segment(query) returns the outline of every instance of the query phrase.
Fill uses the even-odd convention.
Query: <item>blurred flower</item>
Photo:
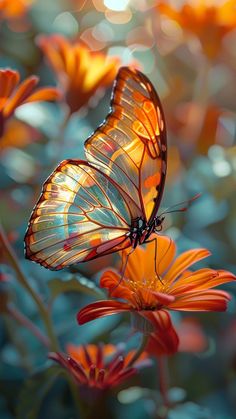
[[[187,317],[182,319],[181,319],[180,323],[176,326],[176,330],[179,337],[179,343],[178,352],[201,352],[206,350],[208,346],[208,340],[198,319],[191,317]]]
[[[211,60],[216,58],[220,50],[223,37],[231,31],[236,28],[236,7],[235,0],[219,1],[218,2],[206,0],[188,0],[180,8],[176,8],[164,1],[160,1],[157,5],[157,11],[175,21],[180,27],[198,38],[199,40],[204,54]]]
[[[39,138],[39,135],[37,131],[23,122],[19,120],[15,119],[11,119],[6,123],[4,133],[0,140],[0,154],[4,150],[10,147],[22,148],[26,146]]]
[[[202,154],[207,154],[210,147],[214,144],[221,144],[225,146],[231,145],[233,142],[233,133],[231,139],[223,120],[233,120],[234,115],[228,111],[221,109],[217,106],[209,103],[206,107],[195,102],[186,102],[178,105],[172,113],[169,121],[169,125],[175,134],[182,141],[179,141],[179,147],[186,152],[186,150],[193,149],[193,151]]]
[[[227,283],[236,279],[232,273],[222,270],[215,270],[206,268],[197,270],[193,272],[188,269],[193,264],[210,255],[210,252],[206,249],[195,249],[187,251],[175,258],[176,249],[176,245],[170,238],[158,235],[156,236],[158,253],[156,262],[158,275],[157,279],[154,269],[154,254],[151,250],[152,243],[145,249],[139,247],[130,255],[124,277],[121,282],[120,273],[113,271],[107,271],[103,273],[100,283],[101,287],[107,288],[109,295],[125,301],[109,300],[95,302],[90,304],[84,308],[78,313],[77,317],[79,324],[83,324],[94,319],[117,313],[125,312],[136,313],[151,321],[150,313],[166,309],[170,310],[189,311],[225,311],[227,307],[227,301],[230,300],[230,296],[227,292],[219,290],[212,290],[216,286]],[[125,250],[122,254],[124,264],[126,260],[129,250]]]
[[[31,5],[33,4],[34,0],[0,0],[0,19],[13,20],[18,19],[24,17]]]
[[[39,101],[43,101],[56,100],[60,98],[60,94],[58,89],[53,87],[44,87],[35,89],[36,85],[38,84],[39,80],[37,76],[31,76],[29,77],[19,84],[20,78],[19,72],[14,70],[8,69],[0,69],[0,139],[4,133],[5,123],[13,114],[16,108],[22,105],[27,103]]]
[[[71,114],[80,110],[83,106],[87,106],[90,99],[100,87],[108,87],[113,81],[117,72],[119,64],[119,59],[115,58],[110,58],[101,53],[93,52],[79,42],[70,43],[65,37],[58,35],[52,35],[50,36],[41,36],[38,41],[40,46],[47,58],[58,79],[60,87],[64,89],[66,103],[68,104]]]
[[[78,384],[82,386],[104,390],[115,386],[136,373],[138,368],[147,365],[147,356],[144,352],[134,363],[133,366],[129,366],[136,351],[130,351],[127,355],[123,355],[118,346],[110,344],[101,345],[89,344],[85,346],[76,346],[71,344],[67,346],[68,355],[60,353],[51,353],[49,357],[63,366],[73,377]]]

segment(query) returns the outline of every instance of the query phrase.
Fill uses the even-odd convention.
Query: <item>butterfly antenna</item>
[[[181,202],[169,207],[158,216],[161,217],[162,215],[177,212],[183,212],[187,211],[192,202],[199,198],[202,194],[200,193],[198,193],[188,200],[184,201]],[[184,206],[178,209],[174,210],[173,208],[180,206],[180,205],[184,205]]]

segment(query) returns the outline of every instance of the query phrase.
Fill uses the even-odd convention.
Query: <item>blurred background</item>
[[[199,192],[203,195],[185,213],[168,215],[163,231],[177,241],[179,251],[197,247],[207,247],[213,254],[203,266],[229,270],[236,274],[236,153],[235,134],[236,16],[235,1],[218,1],[96,0],[0,0],[0,68],[10,68],[18,71],[22,80],[34,75],[39,77],[39,86],[59,87],[60,99],[53,101],[38,101],[17,107],[14,114],[6,121],[0,140],[0,211],[1,221],[9,241],[17,254],[19,264],[33,287],[47,299],[52,292],[55,297],[52,314],[55,327],[61,343],[116,342],[125,341],[129,333],[128,318],[116,316],[79,327],[75,318],[77,310],[96,298],[96,282],[99,278],[99,271],[116,262],[112,257],[101,258],[94,262],[83,264],[71,271],[53,273],[24,259],[23,239],[29,217],[37,199],[43,182],[61,160],[68,158],[84,158],[83,143],[108,114],[112,82],[120,65],[135,65],[149,77],[161,98],[166,118],[168,138],[168,174],[162,206],[164,208],[190,198]],[[227,313],[213,313],[194,316],[207,344],[205,350],[200,353],[193,346],[192,353],[179,353],[170,360],[170,385],[175,389],[176,407],[169,419],[196,419],[207,418],[230,419],[236,418],[236,313],[235,286],[227,285],[232,297]],[[17,281],[15,271],[4,253],[0,243],[1,315],[0,343],[1,347],[0,388],[0,415],[2,419],[50,417],[57,415],[58,419],[72,418],[65,383],[60,381],[44,393],[42,382],[33,379],[45,366],[46,352],[28,332],[4,314],[4,298],[11,298],[20,310],[40,325],[37,311],[31,299],[22,289]],[[148,369],[111,395],[110,402],[115,419],[131,414],[134,419],[156,417],[157,393],[157,376],[154,369]],[[84,69],[73,76],[68,63],[66,69],[62,67],[59,56],[69,57],[74,45],[80,45],[85,55],[78,55]],[[80,292],[57,293],[55,281],[65,281],[79,275],[83,275]],[[29,393],[32,400],[37,393],[39,399],[33,412],[29,400]]]

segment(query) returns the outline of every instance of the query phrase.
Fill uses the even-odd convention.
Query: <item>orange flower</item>
[[[67,346],[68,355],[60,353],[51,353],[49,357],[60,364],[69,371],[77,383],[78,385],[96,389],[103,390],[116,386],[137,372],[137,368],[148,365],[150,361],[147,359],[147,355],[144,353],[134,362],[133,366],[129,366],[130,361],[131,362],[135,352],[131,350],[127,355],[123,355],[119,347],[111,344],[99,345],[89,344],[85,346],[76,346],[71,344]]]
[[[224,291],[211,289],[219,285],[224,284],[236,279],[232,273],[222,270],[216,270],[204,268],[194,271],[187,269],[192,265],[202,259],[210,255],[209,251],[205,249],[195,249],[187,251],[175,258],[176,246],[172,240],[166,237],[157,235],[157,245],[158,253],[156,262],[159,278],[155,277],[154,266],[154,252],[150,251],[154,244],[149,244],[146,249],[138,248],[130,255],[124,278],[121,282],[119,273],[114,271],[107,271],[102,275],[100,283],[102,288],[107,288],[109,295],[125,301],[114,300],[113,299],[95,302],[85,307],[79,312],[77,317],[79,324],[83,324],[94,319],[117,313],[126,312],[137,313],[146,318],[152,322],[151,316],[156,312],[162,313],[166,310],[193,311],[225,311],[227,306],[227,301],[230,300],[230,295]],[[123,251],[124,262],[127,257],[127,251]]]
[[[203,52],[210,60],[215,59],[219,52],[221,47],[221,43],[224,36],[231,31],[236,28],[236,5],[235,0],[220,1],[220,2],[205,0],[190,0],[192,1],[187,1],[178,9],[176,9],[166,2],[161,2],[157,4],[157,9],[160,13],[165,15],[179,24],[182,29],[197,37],[201,44]]]
[[[19,72],[14,70],[8,69],[0,69],[0,137],[2,137],[4,130],[6,120],[12,116],[16,108],[26,103],[38,101],[53,100],[59,99],[60,95],[58,89],[53,87],[44,87],[36,89],[35,88],[39,81],[38,76],[33,76],[29,77],[19,84],[20,78]]]
[[[8,20],[17,19],[23,17],[27,12],[29,8],[35,0],[0,0],[0,18],[2,18]]]
[[[87,47],[78,42],[70,43],[67,39],[60,35],[52,35],[50,36],[41,36],[38,42],[48,60],[50,65],[56,74],[60,85],[64,90],[66,102],[68,104],[71,113],[77,112],[84,106],[88,104],[89,99],[93,96],[99,87],[106,87],[110,85],[114,79],[119,65],[119,60],[116,58],[107,58],[104,54],[90,51]]]
[[[19,120],[13,118],[8,121],[5,127],[4,133],[0,140],[0,153],[9,148],[23,148],[32,142],[37,141],[40,137],[38,132],[33,128],[29,126],[25,123]]]

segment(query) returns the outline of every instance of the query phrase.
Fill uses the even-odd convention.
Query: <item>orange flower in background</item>
[[[153,313],[159,312],[159,317],[163,311],[163,317],[167,316],[165,310],[194,311],[225,311],[227,307],[227,303],[230,299],[230,295],[224,291],[211,289],[217,286],[235,280],[236,278],[232,273],[222,270],[216,270],[204,268],[194,271],[189,270],[190,266],[211,254],[207,249],[195,249],[187,251],[175,258],[176,246],[172,240],[166,237],[157,235],[157,247],[158,251],[156,264],[159,278],[156,277],[154,270],[154,259],[153,244],[149,244],[145,249],[137,248],[129,257],[124,279],[120,280],[120,273],[113,271],[107,271],[102,275],[100,283],[101,287],[107,288],[109,295],[116,298],[108,300],[91,303],[80,311],[77,316],[79,324],[83,324],[94,319],[113,314],[124,312],[137,313],[152,322]],[[128,251],[123,251],[123,262],[127,257]],[[161,317],[157,321],[163,321]]]
[[[0,69],[0,139],[4,133],[5,123],[14,113],[15,110],[20,106],[27,103],[39,101],[43,101],[56,100],[60,98],[60,94],[58,89],[53,87],[44,87],[35,89],[40,79],[36,76],[31,76],[26,79],[20,83],[20,77],[19,72],[14,70],[8,69]]]
[[[157,4],[157,11],[175,21],[184,30],[195,36],[199,39],[204,54],[211,60],[216,58],[220,50],[222,40],[226,34],[236,28],[236,5],[235,0],[220,1],[210,0],[188,0],[179,8],[172,7],[172,5],[162,1]]]
[[[136,360],[132,366],[129,366],[136,351],[130,351],[127,355],[123,355],[119,347],[111,344],[100,345],[90,344],[83,346],[76,346],[71,344],[67,346],[68,355],[60,353],[51,353],[49,357],[63,366],[71,374],[78,385],[103,390],[116,386],[136,373],[138,368],[146,366],[150,364],[146,354],[142,353],[140,357]]]
[[[169,121],[169,125],[180,140],[179,141],[179,147],[187,149],[196,151],[201,154],[207,154],[210,147],[215,144],[218,144],[226,147],[232,144],[234,140],[233,136],[234,134],[231,135],[225,127],[223,121],[225,119],[233,121],[235,115],[231,112],[221,108],[213,104],[209,104],[204,106],[195,102],[185,102],[178,105],[172,113]]]
[[[208,340],[198,319],[191,317],[183,318],[176,328],[178,336],[180,341],[178,350],[181,352],[201,352],[206,350],[208,346]]]
[[[0,0],[0,19],[12,20],[20,18],[24,16],[27,12],[30,7],[34,2],[36,0]]]
[[[88,105],[89,100],[96,92],[101,87],[107,87],[112,83],[116,75],[120,62],[117,58],[110,58],[101,53],[93,52],[79,42],[71,42],[61,35],[53,35],[49,36],[41,36],[38,41],[39,44],[58,79],[59,85],[63,88],[65,95],[65,99],[70,109],[71,114],[80,110],[83,106]]]
[[[5,129],[4,133],[0,140],[0,152],[8,148],[23,148],[32,142],[37,141],[40,137],[39,133],[33,128],[29,126],[25,123],[19,120],[12,118],[7,123],[7,129]]]

